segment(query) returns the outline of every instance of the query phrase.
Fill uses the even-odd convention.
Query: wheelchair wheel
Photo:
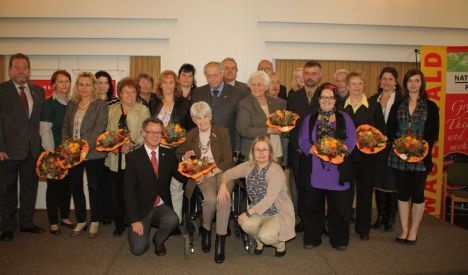
[[[254,253],[254,252],[256,248],[257,244],[254,238],[250,236],[248,236],[248,250],[247,248],[249,255],[250,256],[256,255]]]
[[[249,251],[250,247],[250,241],[251,243],[250,239],[251,237],[245,233],[243,232],[241,232],[241,237],[243,244],[245,250],[248,251]]]
[[[190,258],[191,254],[194,254],[195,250],[193,244],[193,236],[190,235],[192,234],[185,234],[184,237],[184,258],[186,259]]]

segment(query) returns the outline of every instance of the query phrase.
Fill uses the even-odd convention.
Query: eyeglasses
[[[150,135],[157,136],[162,135],[162,133],[163,132],[159,131],[160,132],[150,131],[145,130],[143,131]]]
[[[254,149],[255,152],[260,153],[269,152],[270,150],[265,148],[263,149]]]
[[[329,100],[335,100],[335,97],[331,96],[329,97],[325,96],[321,96],[320,99]]]

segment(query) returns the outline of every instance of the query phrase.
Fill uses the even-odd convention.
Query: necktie
[[[20,91],[20,96],[24,106],[25,110],[29,117],[29,106],[26,94],[25,93],[25,87],[23,86],[21,86],[19,87]]]
[[[307,97],[309,105],[311,104],[311,102],[313,95],[311,92],[307,92]]]
[[[220,91],[218,90],[213,90],[212,93],[214,97],[218,98]]]
[[[158,162],[156,156],[156,151],[152,150],[154,151],[151,151],[151,161],[154,171],[157,177],[158,175]],[[160,202],[160,196],[158,195],[157,194],[153,205],[154,208],[158,206]]]

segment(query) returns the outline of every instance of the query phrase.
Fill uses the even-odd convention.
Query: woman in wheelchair
[[[247,193],[251,202],[250,208],[239,216],[238,223],[245,232],[253,237],[257,244],[253,254],[258,255],[262,253],[264,245],[270,245],[276,248],[275,256],[282,257],[286,254],[286,249],[285,242],[295,237],[295,216],[292,202],[288,192],[285,175],[280,165],[277,164],[273,155],[272,146],[269,140],[265,135],[257,138],[252,142],[250,150],[250,160],[224,172],[221,182],[218,194],[218,202],[222,204],[230,204],[230,195],[229,184],[232,180],[240,178],[246,178],[246,185]]]
[[[209,162],[214,162],[216,166],[208,173],[194,181],[190,179],[187,185],[193,185],[197,184],[203,195],[202,210],[202,225],[200,228],[202,239],[201,243],[203,252],[208,253],[211,248],[211,225],[216,213],[216,240],[215,263],[222,263],[225,258],[225,241],[230,213],[230,202],[222,204],[217,202],[217,193],[219,186],[219,182],[224,171],[234,166],[230,139],[228,130],[223,127],[215,125],[211,125],[212,111],[209,105],[205,102],[197,102],[192,105],[190,109],[190,113],[193,120],[197,127],[187,133],[186,140],[176,151],[177,156],[185,161],[191,158],[207,158]],[[225,189],[232,189],[232,185]]]

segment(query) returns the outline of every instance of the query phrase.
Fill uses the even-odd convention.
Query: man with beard
[[[289,179],[294,180],[296,184],[297,190],[292,190],[292,194],[299,194],[302,187],[300,171],[304,171],[306,169],[301,169],[301,157],[303,156],[299,148],[298,141],[300,126],[304,117],[309,114],[318,111],[319,105],[319,97],[315,92],[320,83],[322,76],[322,67],[318,62],[311,60],[305,63],[303,73],[304,87],[289,95],[287,102],[287,109],[299,115],[300,117],[296,123],[296,127],[290,132],[289,147],[288,149],[289,153],[288,159],[294,176]],[[293,198],[297,211],[297,215],[301,216],[302,209],[307,209],[307,206],[301,200],[300,195],[299,197]],[[301,221],[297,224],[296,229],[297,232],[303,232],[303,218]],[[306,175],[304,183],[306,185],[309,181],[309,175]]]

